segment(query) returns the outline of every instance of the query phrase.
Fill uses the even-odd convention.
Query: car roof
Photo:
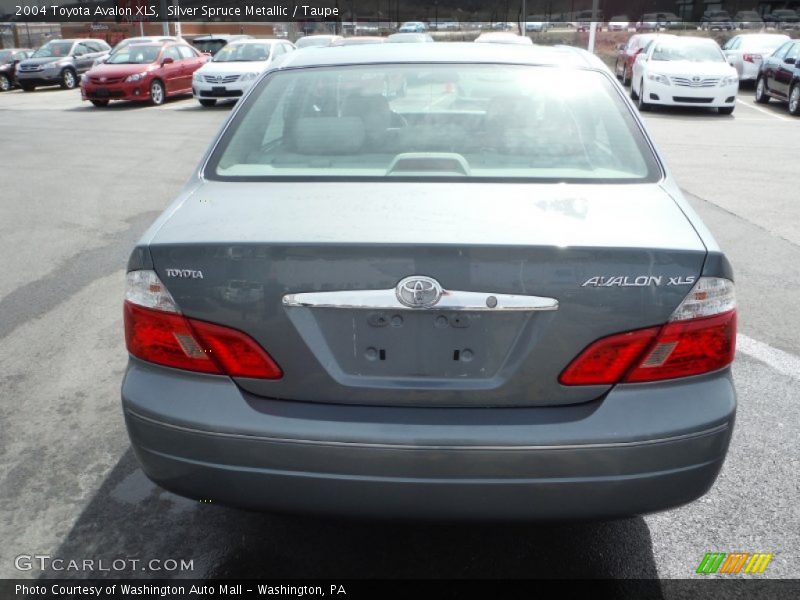
[[[669,36],[671,42],[691,42],[698,43],[696,42],[706,43],[710,45],[718,45],[714,39],[701,37],[697,36]]]
[[[243,34],[208,34],[200,36],[194,38],[193,41],[208,41],[215,40],[230,41],[242,39],[248,39],[253,37],[251,35]]]
[[[244,39],[235,39],[230,41],[230,43],[241,44],[271,44],[280,42],[285,43],[291,43],[287,40],[278,38],[246,38]]]
[[[600,59],[584,50],[568,46],[544,46],[508,44],[477,44],[470,42],[454,42],[445,44],[386,44],[363,46],[314,47],[304,48],[303,52],[289,54],[281,64],[280,69],[357,64],[408,63],[441,63],[519,64],[586,67],[605,69],[604,63]]]
[[[127,47],[148,46],[164,46],[180,44],[181,43],[173,40],[167,40],[163,41],[153,39],[155,40],[145,41],[143,40],[130,43]]]

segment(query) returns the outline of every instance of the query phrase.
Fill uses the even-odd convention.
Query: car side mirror
[[[163,66],[174,63],[174,59],[171,57],[167,57],[161,60],[161,66]]]

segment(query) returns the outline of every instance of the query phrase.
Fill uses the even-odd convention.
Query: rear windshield
[[[610,79],[600,72],[546,67],[503,65],[421,65],[417,64],[310,68],[275,72],[258,84],[217,145],[206,169],[205,177],[228,180],[409,178],[413,180],[463,178],[502,180],[608,181],[627,182],[656,181],[660,176],[658,165],[622,96]]]
[[[214,55],[227,45],[227,40],[215,40],[200,41],[194,40],[193,45],[201,52],[208,53]]]

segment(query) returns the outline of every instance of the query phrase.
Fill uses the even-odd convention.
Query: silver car
[[[129,363],[122,387],[123,408],[131,442],[145,473],[162,487],[184,496],[253,509],[389,517],[540,519],[611,518],[667,509],[695,500],[711,488],[726,457],[737,403],[729,367],[734,355],[736,315],[731,267],[705,226],[681,195],[623,89],[600,60],[576,48],[452,43],[304,49],[264,73],[239,103],[181,194],[148,230],[129,257],[124,312]]]
[[[740,81],[755,81],[758,76],[764,57],[771,55],[777,48],[790,39],[788,35],[769,33],[753,33],[736,35],[725,43],[722,48],[728,62],[736,68]]]

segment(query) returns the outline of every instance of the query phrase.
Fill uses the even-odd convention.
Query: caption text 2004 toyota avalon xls
[[[259,79],[231,116],[184,191],[144,235],[129,259],[124,314],[130,362],[121,390],[131,442],[147,476],[165,488],[190,497],[257,509],[389,517],[549,519],[618,517],[665,509],[694,500],[709,490],[721,468],[732,432],[736,404],[731,375],[736,323],[732,268],[671,179],[624,91],[598,59],[578,49],[453,43],[310,49],[294,53]]]

